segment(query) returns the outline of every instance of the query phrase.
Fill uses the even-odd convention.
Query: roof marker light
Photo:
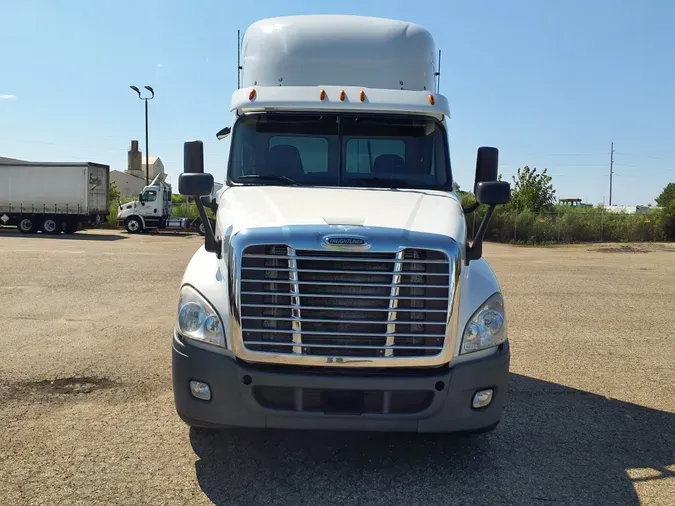
[[[252,101],[255,99],[256,95],[256,90],[254,89],[252,89],[249,94],[249,100]]]
[[[432,94],[429,94],[428,96],[428,100],[429,102],[432,106],[435,105],[435,100]]]
[[[362,102],[365,101],[366,96],[364,91],[362,90],[361,90],[359,95],[360,99]]]
[[[345,100],[346,96],[346,94],[344,90],[341,90],[340,93],[340,100],[343,101]]]
[[[321,89],[320,92],[320,100],[323,101],[326,97],[326,93],[324,89]]]

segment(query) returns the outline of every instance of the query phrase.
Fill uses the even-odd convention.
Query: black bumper
[[[179,416],[190,425],[205,427],[243,427],[299,429],[395,431],[429,433],[473,431],[493,426],[500,420],[508,384],[510,353],[508,340],[494,355],[466,363],[425,372],[392,372],[385,375],[353,371],[308,372],[298,368],[275,369],[242,362],[192,345],[174,336],[172,358],[174,400]],[[475,391],[489,388],[494,390],[493,400],[486,408],[472,409],[472,399]],[[189,385],[190,380],[201,381],[210,385],[212,400],[204,401],[192,396]]]

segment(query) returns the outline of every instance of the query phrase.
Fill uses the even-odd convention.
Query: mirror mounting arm
[[[222,259],[222,240],[215,237],[214,231],[211,226],[210,220],[209,220],[204,206],[201,199],[195,199],[196,204],[201,220],[204,225],[205,237],[205,250],[211,253],[215,253],[218,259]]]
[[[484,237],[487,231],[487,227],[497,205],[490,205],[488,208],[486,213],[482,220],[478,230],[471,245],[467,244],[466,246],[465,263],[468,266],[471,261],[479,259],[482,257],[482,249]]]

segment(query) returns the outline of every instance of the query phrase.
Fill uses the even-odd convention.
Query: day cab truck
[[[0,162],[0,225],[16,226],[21,233],[28,234],[40,232],[51,235],[72,234],[89,226],[101,224],[109,214],[109,166],[92,162],[82,163],[32,162],[18,161],[14,162]]]
[[[482,255],[482,239],[495,206],[509,202],[510,184],[497,180],[498,151],[490,147],[478,148],[474,190],[478,202],[489,207],[473,243],[468,242],[464,210],[454,189],[445,123],[450,114],[447,99],[435,89],[438,67],[434,39],[423,27],[403,21],[340,15],[312,15],[266,19],[253,23],[242,37],[241,87],[231,95],[232,124],[217,134],[230,140],[226,180],[215,201],[216,221],[186,268],[180,287],[173,341],[172,368],[175,408],[189,426],[398,431],[429,433],[490,431],[500,422],[508,383],[510,356],[504,302],[497,279]],[[203,171],[203,143],[194,140],[184,144],[184,171],[179,178],[179,193],[197,197],[211,194],[214,176]]]
[[[133,234],[160,230],[197,231],[201,236],[205,235],[205,226],[201,218],[172,217],[173,206],[171,185],[166,182],[166,173],[161,173],[156,176],[148,186],[144,187],[138,196],[138,200],[119,205],[118,216],[118,225],[124,227],[128,233]],[[215,182],[214,187],[208,196],[201,196],[202,203],[211,206],[217,192],[223,185]],[[208,216],[207,218],[213,226],[213,220]]]

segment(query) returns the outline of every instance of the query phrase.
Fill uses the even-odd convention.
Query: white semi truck
[[[27,234],[41,232],[52,235],[64,233],[71,234],[88,226],[101,224],[109,214],[109,166],[95,163],[18,162],[0,162],[0,224],[18,227],[20,232]]]
[[[191,426],[444,432],[484,432],[494,428],[501,419],[509,375],[510,352],[503,299],[498,281],[482,255],[482,241],[493,210],[510,199],[510,184],[497,180],[498,153],[495,148],[479,147],[474,190],[479,203],[489,208],[472,244],[468,242],[464,211],[454,191],[447,135],[448,100],[437,91],[438,64],[434,39],[423,27],[403,21],[353,16],[319,15],[267,18],[250,25],[242,40],[241,86],[231,95],[232,127],[223,129],[217,136],[231,135],[225,187],[217,194],[215,227],[206,229],[205,242],[189,261],[181,283],[173,341],[173,385],[175,406],[180,417]],[[179,193],[198,197],[212,193],[213,176],[203,172],[203,144],[194,140],[184,145],[184,170],[179,179]]]
[[[166,173],[161,173],[156,176],[150,184],[139,193],[138,200],[124,204],[120,203],[118,214],[118,225],[124,227],[131,234],[147,232],[154,230],[173,230],[196,231],[203,235],[205,234],[205,227],[201,218],[171,217],[173,206],[171,185],[166,182]],[[216,196],[217,192],[223,185],[215,182],[213,189],[208,196],[202,196],[201,201],[210,207]],[[208,219],[213,227],[213,220],[209,217]]]

